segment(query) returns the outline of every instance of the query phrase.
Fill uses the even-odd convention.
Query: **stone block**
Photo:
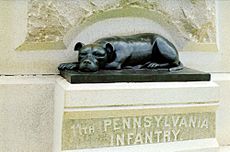
[[[218,147],[215,134],[216,124],[216,110],[218,106],[219,96],[218,86],[212,82],[169,82],[147,83],[109,83],[105,84],[101,83],[93,84],[71,84],[61,78],[57,80],[55,92],[55,114],[54,137],[54,151],[76,151],[74,152],[103,151],[109,152],[116,151],[145,151],[149,152],[155,149],[162,151],[190,150],[194,149]]]

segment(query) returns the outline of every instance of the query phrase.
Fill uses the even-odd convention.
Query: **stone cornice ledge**
[[[16,48],[16,51],[26,51],[41,50],[63,50],[67,49],[67,48],[63,42],[64,41],[50,42],[29,42],[25,41],[25,42]]]

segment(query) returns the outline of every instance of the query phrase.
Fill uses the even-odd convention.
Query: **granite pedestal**
[[[219,87],[214,83],[209,81],[191,82],[155,82],[133,83],[103,83],[71,84],[61,77],[56,82],[55,97],[55,108],[54,143],[53,151],[56,152],[141,152],[148,152],[163,151],[167,152],[191,150],[206,148],[217,148],[218,144],[215,137],[216,121],[216,111],[219,101]]]

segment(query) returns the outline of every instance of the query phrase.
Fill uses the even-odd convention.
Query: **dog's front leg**
[[[105,68],[106,69],[111,70],[115,70],[113,69],[118,70],[122,69],[121,68],[121,63],[115,61],[113,62],[112,62],[106,65]]]

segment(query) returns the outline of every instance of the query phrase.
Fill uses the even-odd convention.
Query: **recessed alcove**
[[[159,34],[163,36],[179,47],[183,43],[179,43],[183,40],[182,39],[179,34],[175,36],[175,33],[173,37],[172,38],[173,33],[177,31],[174,26],[169,27],[171,26],[162,25],[149,19],[144,18],[130,17],[124,17],[120,18],[108,19],[101,21],[97,22],[84,28],[80,30],[79,29],[79,28],[74,28],[70,31],[64,36],[64,40],[66,45],[72,47],[68,49],[73,49],[73,47],[76,43],[80,41],[86,43],[84,44],[92,43],[98,39],[105,37],[115,36],[130,35],[140,33],[154,33]]]
[[[6,50],[2,52],[2,62],[6,65],[1,67],[4,74],[18,74],[22,73],[27,74],[58,74],[57,66],[61,63],[66,62],[74,62],[77,58],[77,53],[73,51],[73,44],[77,41],[91,42],[100,37],[115,35],[126,35],[141,32],[153,32],[160,33],[171,40],[177,46],[181,59],[186,66],[207,72],[218,71],[223,71],[230,68],[225,66],[228,58],[222,52],[217,50],[216,31],[216,25],[215,18],[216,12],[214,0],[209,1],[203,0],[194,2],[192,1],[160,1],[156,0],[146,1],[139,1],[136,3],[129,1],[124,2],[116,0],[107,1],[103,2],[95,0],[91,1],[97,5],[93,6],[87,1],[56,1],[52,0],[46,1],[28,0],[17,2],[11,2],[12,7],[9,19],[14,18],[10,32],[14,37],[8,39],[13,45],[8,46],[10,51]],[[14,62],[10,62],[7,58],[11,58]],[[111,26],[110,22],[116,24]],[[203,39],[205,35],[209,38]],[[110,26],[115,28],[110,30]],[[198,59],[194,62],[194,58]],[[91,28],[91,33],[88,32]],[[98,31],[93,31],[94,28]],[[223,61],[222,58],[227,58]]]

